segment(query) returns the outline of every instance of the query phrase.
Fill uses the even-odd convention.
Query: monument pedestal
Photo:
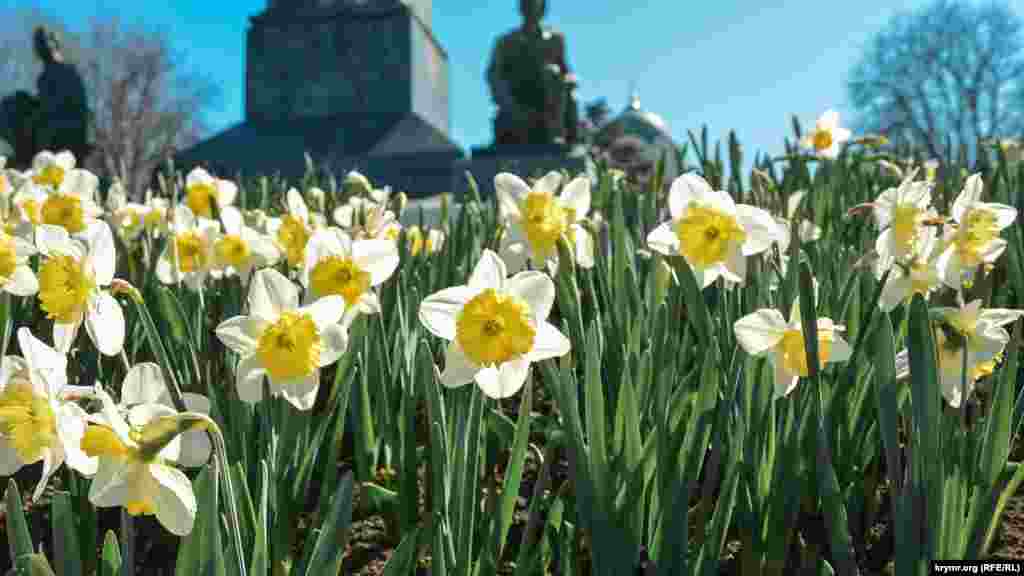
[[[479,187],[481,198],[485,199],[494,195],[494,178],[498,173],[507,172],[514,174],[525,180],[542,176],[552,170],[566,170],[572,176],[588,170],[586,154],[581,147],[572,148],[557,144],[540,144],[536,145],[509,145],[472,148],[472,158],[458,160],[454,163],[452,189],[457,202],[464,202],[470,186],[465,175],[467,171],[472,174]]]

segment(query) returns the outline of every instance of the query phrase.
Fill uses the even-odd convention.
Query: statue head
[[[547,10],[547,4],[546,0],[520,0],[520,12],[526,23],[539,23],[545,15]]]
[[[44,63],[59,62],[63,61],[60,43],[55,32],[44,27],[40,26],[35,29],[34,36],[34,46],[36,54]]]

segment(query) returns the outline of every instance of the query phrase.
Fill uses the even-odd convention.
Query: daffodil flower
[[[980,174],[974,174],[967,179],[964,188],[954,201],[951,216],[955,223],[946,235],[946,248],[938,258],[937,266],[944,283],[956,290],[960,290],[965,280],[969,280],[979,265],[994,263],[1007,247],[1007,241],[999,237],[999,233],[1015,221],[1018,209],[1002,204],[980,202],[983,185]]]
[[[67,385],[67,360],[65,356],[34,337],[27,328],[21,327],[17,334],[23,358],[12,356],[4,357],[0,371],[0,476],[11,476],[24,466],[43,461],[42,477],[33,494],[33,500],[40,498],[51,475],[65,462],[73,469],[86,476],[96,473],[97,461],[84,453],[79,446],[86,428],[87,413],[70,399],[77,389]]]
[[[936,264],[939,242],[934,228],[923,229],[918,239],[914,243],[916,251],[898,260],[889,255],[885,261],[880,259],[877,268],[884,275],[885,270],[890,272],[880,295],[879,306],[882,311],[890,312],[900,304],[908,301],[916,294],[920,294],[927,298],[933,292],[939,289],[941,282]]]
[[[233,203],[237,194],[237,187],[233,182],[215,177],[202,168],[196,167],[186,176],[185,193],[185,203],[196,217],[210,219],[214,217],[213,208],[215,204],[219,210]]]
[[[819,117],[813,130],[802,139],[801,143],[805,148],[812,149],[818,156],[831,159],[838,157],[841,144],[850,139],[851,133],[849,129],[841,127],[839,114],[835,110],[829,109]]]
[[[103,211],[95,202],[99,181],[96,175],[86,170],[75,168],[75,161],[70,152],[62,152],[56,155],[43,151],[34,158],[31,182],[36,185],[28,187],[27,197],[22,199],[22,205],[29,213],[29,220],[35,224],[46,224],[64,227],[71,234],[81,234]]]
[[[194,291],[200,290],[215,261],[214,242],[220,231],[220,224],[216,221],[203,218],[197,219],[187,206],[180,205],[175,208],[173,221],[169,226],[170,236],[157,262],[156,271],[158,279],[165,284],[175,284],[181,281]]]
[[[39,269],[39,287],[38,296],[41,308],[54,323],[54,342],[57,349],[65,353],[69,351],[84,321],[88,336],[103,355],[112,356],[119,354],[123,347],[125,335],[124,316],[120,306],[107,290],[114,276],[116,261],[113,235],[108,225],[102,221],[95,221],[84,235],[85,242],[71,238],[66,230],[57,226],[41,225],[36,229],[36,245],[45,258]]]
[[[298,287],[276,270],[267,267],[254,273],[248,295],[249,315],[237,316],[221,323],[216,330],[218,338],[241,357],[236,370],[238,395],[244,402],[255,403],[263,397],[263,377],[268,376],[270,392],[274,395],[281,395],[299,410],[308,410],[313,406],[320,383],[320,368],[336,361],[347,347],[347,333],[339,323],[345,311],[345,300],[342,296],[331,295],[320,298],[308,306],[299,308]]]
[[[350,197],[347,203],[337,207],[332,214],[333,221],[354,239],[387,239],[396,241],[402,228],[393,211],[387,209],[385,204],[357,196]]]
[[[194,524],[197,506],[192,484],[187,475],[168,463],[176,460],[181,449],[180,434],[191,427],[173,408],[157,404],[142,404],[131,407],[124,417],[107,393],[97,386],[95,394],[103,403],[102,413],[90,415],[90,422],[81,440],[81,447],[86,454],[98,458],[98,468],[90,486],[89,501],[97,507],[123,507],[131,516],[152,515],[171,533],[180,536],[189,535]]]
[[[941,319],[934,333],[940,384],[943,395],[951,407],[958,408],[962,400],[965,354],[967,370],[967,398],[973,392],[976,381],[991,372],[998,355],[1002,353],[1010,338],[1009,333],[1003,327],[1024,316],[1024,311],[1008,309],[981,309],[982,302],[979,298],[958,308],[948,307],[933,309],[933,313]]]
[[[779,226],[768,212],[756,207],[735,203],[727,192],[713,190],[702,177],[686,173],[674,181],[669,192],[669,207],[671,220],[660,225],[648,235],[647,242],[651,249],[665,255],[682,255],[693,270],[698,285],[705,288],[721,277],[731,283],[742,283],[745,277],[746,257],[766,251],[773,242],[779,242],[781,237]]]
[[[428,296],[419,307],[419,320],[433,334],[450,342],[446,351],[444,372],[440,375],[441,383],[448,387],[457,387],[475,381],[485,395],[491,398],[505,398],[515,394],[523,386],[532,362],[563,356],[570,351],[570,342],[558,329],[547,321],[555,296],[555,285],[548,276],[538,271],[525,271],[508,278],[505,264],[497,254],[485,249],[466,285],[448,288]]]
[[[557,197],[556,192],[563,182],[560,172],[552,171],[536,182],[532,188],[516,175],[508,173],[500,173],[495,178],[495,188],[501,215],[511,226],[503,240],[501,254],[512,273],[521,270],[528,260],[537,265],[546,263],[551,271],[556,270],[558,257],[557,243],[563,236],[570,242],[577,265],[590,269],[594,264],[594,240],[589,231],[580,224],[590,210],[591,201],[590,180],[587,176],[579,176],[565,185]]]
[[[802,330],[800,309],[797,301],[793,303],[788,322],[777,309],[761,309],[735,321],[734,330],[738,342],[749,355],[767,358],[774,368],[774,398],[778,399],[786,396],[797,386],[800,377],[809,377],[808,359]],[[827,363],[845,362],[852,355],[852,348],[839,334],[844,330],[843,326],[834,324],[831,319],[819,317],[817,321],[819,362],[822,367]]]
[[[421,253],[428,254],[433,254],[439,252],[443,246],[445,238],[444,232],[438,229],[429,229],[425,235],[419,226],[414,225],[406,228],[406,236],[410,255],[415,256]]]
[[[294,268],[300,266],[304,263],[306,246],[313,233],[312,223],[309,209],[298,190],[291,188],[286,192],[287,213],[279,218],[270,218],[267,223],[268,232],[275,238],[290,267]]]
[[[153,363],[140,363],[132,367],[125,376],[121,388],[119,408],[124,412],[130,413],[133,408],[140,405],[153,404],[175,409],[160,367]],[[212,452],[209,434],[204,429],[191,429],[181,433],[180,440],[180,450],[175,459],[178,464],[187,467],[199,467],[206,464]],[[182,392],[182,399],[187,410],[192,413],[209,414],[211,405],[209,400],[203,395],[186,392]]]
[[[305,289],[305,300],[307,304],[317,299],[333,295],[344,297],[346,312],[346,320],[350,321],[355,313],[374,314],[381,310],[376,294],[370,288],[378,286],[388,279],[398,267],[399,256],[396,244],[388,240],[378,239],[353,240],[342,230],[335,228],[325,228],[314,233],[307,246],[305,264],[299,277]]]
[[[9,235],[7,232],[0,230],[0,289],[16,296],[31,296],[37,293],[39,286],[38,279],[29,264],[29,258],[36,253],[35,245],[16,236]]]
[[[245,225],[240,211],[232,206],[225,206],[220,213],[224,233],[218,236],[214,242],[213,248],[215,261],[210,274],[215,277],[238,275],[246,282],[254,269],[271,265],[277,262],[281,255],[276,243],[270,238]]]
[[[34,156],[30,173],[31,180],[37,185],[48,187],[55,190],[63,184],[64,177],[76,167],[76,159],[70,151],[66,150],[55,153],[48,150],[42,150]]]
[[[876,241],[875,247],[879,257],[879,261],[887,263],[905,258],[916,252],[921,252],[918,243],[922,241],[926,221],[936,218],[936,213],[930,209],[932,181],[912,181],[917,171],[912,169],[898,187],[885,189],[871,206],[876,223],[881,232]],[[885,270],[878,270],[880,275]]]

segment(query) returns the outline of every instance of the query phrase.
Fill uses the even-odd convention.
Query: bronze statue
[[[487,80],[498,109],[494,122],[496,145],[522,144],[573,144],[577,139],[578,110],[574,92],[576,81],[567,64],[564,34],[543,26],[541,21],[546,12],[546,0],[520,0],[520,11],[523,17],[523,26],[500,37],[493,50],[487,72]]]
[[[35,55],[43,62],[43,70],[37,81],[38,97],[19,91],[0,100],[0,139],[4,139],[15,150],[10,165],[21,168],[27,168],[35,154],[42,150],[70,150],[81,163],[92,148],[88,142],[88,128],[89,112],[84,83],[81,76],[73,65],[65,61],[58,38],[54,32],[43,27],[38,27],[33,35]]]

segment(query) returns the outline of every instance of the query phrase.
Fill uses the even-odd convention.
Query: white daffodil
[[[170,217],[169,202],[166,198],[154,197],[150,197],[145,204],[146,210],[144,214],[143,223],[146,231],[151,237],[156,238],[161,236],[170,230]]]
[[[889,271],[889,275],[880,295],[879,306],[882,311],[890,312],[900,304],[908,301],[916,294],[921,294],[926,298],[942,285],[936,265],[939,243],[935,228],[926,228],[921,233],[919,240],[915,242],[915,251],[898,260],[890,256],[887,261],[880,260],[877,269]]]
[[[383,283],[394,273],[399,263],[399,256],[396,244],[388,240],[378,239],[353,240],[342,230],[335,228],[326,228],[314,232],[306,248],[306,260],[300,276],[302,284],[306,289],[305,298],[307,304],[317,299],[333,295],[344,297],[346,311],[346,325],[357,313],[372,314],[381,311],[376,294],[370,289]]]
[[[838,156],[841,144],[849,140],[851,136],[851,130],[841,127],[839,113],[830,108],[819,117],[814,128],[800,141],[803,147],[814,150],[816,155],[827,158],[834,159]]]
[[[39,286],[38,279],[29,264],[29,258],[37,252],[33,244],[15,236],[10,235],[4,231],[0,230],[0,289],[16,296],[31,296],[37,293]]]
[[[512,273],[522,269],[528,260],[537,265],[547,264],[550,270],[556,270],[558,255],[557,242],[564,236],[573,248],[576,263],[585,269],[594,266],[594,239],[588,230],[579,223],[586,218],[591,206],[590,178],[586,176],[579,176],[565,185],[557,197],[556,192],[563,181],[559,172],[552,171],[536,182],[532,188],[517,176],[509,173],[501,173],[495,176],[495,188],[501,216],[510,226],[504,239],[501,254]]]
[[[181,449],[180,433],[190,428],[174,409],[160,404],[141,404],[131,407],[124,417],[107,393],[97,386],[95,394],[103,403],[103,411],[90,416],[90,422],[81,441],[84,453],[98,458],[98,468],[90,486],[89,501],[97,507],[122,507],[132,516],[153,515],[167,530],[176,535],[183,536],[191,532],[198,508],[191,481],[184,473],[167,463],[177,459]]]
[[[735,321],[734,330],[737,340],[747,353],[759,357],[766,356],[775,369],[774,399],[786,396],[796,387],[800,377],[809,377],[808,359],[802,331],[800,310],[798,301],[793,304],[788,322],[777,309],[761,309]],[[839,334],[844,330],[843,326],[834,324],[831,319],[818,317],[817,322],[819,363],[822,368],[827,363],[845,362],[852,355],[852,348]]]
[[[320,368],[334,363],[347,348],[347,333],[339,323],[345,311],[345,298],[335,295],[325,296],[300,309],[298,287],[273,268],[265,268],[254,273],[248,295],[249,315],[234,317],[223,322],[216,328],[216,334],[222,342],[241,357],[236,370],[238,395],[244,402],[253,403],[260,401],[263,395],[263,376],[268,376],[271,394],[284,396],[287,401],[300,410],[309,410],[315,402],[320,380]]]
[[[337,207],[332,214],[334,222],[354,239],[387,239],[396,241],[402,229],[401,225],[393,211],[387,209],[386,204],[377,202],[371,199],[354,196],[349,199],[347,203]]]
[[[174,405],[172,401],[160,367],[153,363],[141,363],[132,367],[125,376],[122,382],[119,407],[126,413],[136,406],[148,404],[160,405],[174,409]],[[212,446],[208,433],[202,429],[189,429],[180,435],[180,451],[175,460],[180,465],[188,467],[199,467],[206,464],[212,452]],[[187,410],[194,413],[209,414],[211,405],[206,397],[199,394],[184,392],[181,396]]]
[[[44,224],[62,227],[72,234],[81,234],[102,214],[102,210],[96,203],[96,194],[99,184],[98,177],[87,170],[74,168],[74,158],[67,151],[54,156],[45,151],[39,153],[34,160],[30,183],[21,188],[15,198],[15,204],[21,209],[24,220],[35,225]]]
[[[443,246],[445,238],[444,232],[438,229],[429,229],[425,236],[419,226],[414,225],[406,228],[406,237],[409,251],[412,256],[416,256],[422,252],[427,255],[439,252]]]
[[[295,268],[300,266],[304,263],[306,246],[314,231],[308,207],[299,192],[293,187],[286,192],[287,213],[279,218],[272,218],[267,221],[267,232],[274,237],[287,260],[289,267]]]
[[[949,405],[955,408],[959,407],[962,399],[965,353],[967,370],[967,397],[969,398],[977,380],[993,372],[998,355],[1002,353],[1010,337],[1004,327],[1024,316],[1024,311],[1005,309],[981,309],[982,300],[975,300],[958,308],[945,307],[932,310],[942,321],[934,332],[938,367],[942,393]]]
[[[214,277],[238,275],[246,282],[253,269],[271,265],[277,262],[281,255],[276,243],[269,237],[245,225],[240,211],[232,206],[225,206],[220,213],[224,233],[215,239],[213,247],[215,261],[211,273]]]
[[[704,179],[697,175],[686,174],[674,180],[669,193],[670,221],[663,223],[648,235],[647,242],[651,249],[665,255],[682,255],[693,270],[698,285],[703,288],[713,283],[720,276],[729,282],[742,283],[745,277],[746,257],[763,252],[780,239],[779,226],[768,212],[753,206],[736,204],[726,191],[714,191]]]
[[[108,225],[102,221],[95,221],[84,234],[84,243],[78,239],[72,239],[66,230],[56,226],[42,225],[36,228],[36,245],[45,259],[40,266],[38,296],[41,308],[54,323],[54,342],[57,349],[65,353],[69,351],[81,325],[85,323],[87,333],[95,346],[103,355],[114,356],[122,351],[125,335],[125,320],[120,305],[107,290],[114,276],[116,259],[113,235]]]
[[[956,224],[946,234],[946,247],[938,259],[937,266],[944,283],[959,291],[964,281],[969,282],[979,265],[994,263],[1007,247],[1007,241],[999,237],[999,233],[1015,221],[1018,209],[1002,204],[980,202],[983,184],[979,174],[974,174],[967,179],[964,188],[955,200],[952,209],[952,218]]]
[[[215,261],[214,242],[220,231],[220,224],[216,221],[203,218],[196,219],[188,206],[178,205],[174,211],[174,219],[170,226],[170,236],[157,262],[156,271],[158,279],[165,284],[175,284],[181,281],[194,291],[200,290]]]
[[[73,469],[84,475],[91,475],[96,472],[97,460],[87,456],[79,446],[86,427],[87,412],[70,400],[76,389],[67,385],[67,357],[32,336],[27,327],[21,327],[17,334],[23,358],[12,356],[4,357],[0,371],[0,476],[11,476],[24,466],[43,461],[42,477],[33,494],[33,500],[40,498],[51,475],[65,462]]]
[[[876,223],[881,232],[876,241],[876,249],[880,263],[903,259],[921,250],[919,244],[922,240],[927,221],[935,219],[936,213],[930,208],[932,181],[912,181],[917,171],[912,169],[898,187],[885,189],[871,206]],[[879,270],[880,275],[885,270]]]
[[[185,203],[196,217],[210,219],[214,218],[213,209],[215,204],[219,210],[234,203],[238,191],[237,187],[233,182],[215,177],[202,168],[196,167],[186,176],[185,193]]]
[[[507,279],[506,265],[498,255],[485,249],[466,285],[447,288],[429,296],[420,304],[419,320],[431,333],[450,342],[446,350],[444,371],[441,375],[441,383],[448,387],[456,387],[475,381],[485,395],[491,398],[506,398],[516,393],[524,384],[531,362],[563,356],[570,351],[570,342],[558,329],[547,321],[555,296],[555,285],[548,276],[538,271],[523,271]]]

